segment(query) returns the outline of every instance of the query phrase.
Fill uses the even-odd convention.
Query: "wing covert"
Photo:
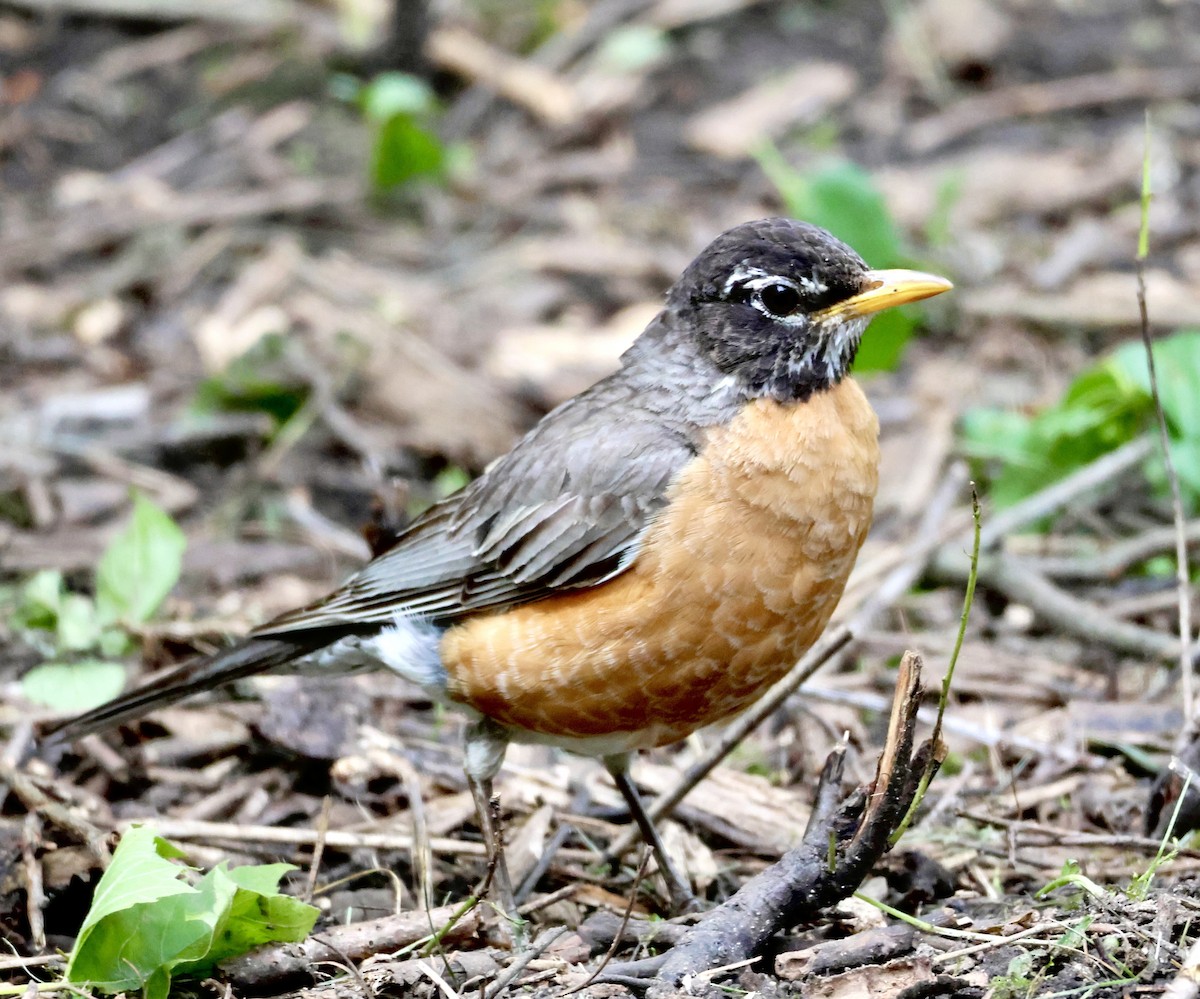
[[[692,437],[656,415],[630,407],[618,430],[602,418],[606,407],[617,400],[604,398],[606,382],[566,403],[463,490],[434,506],[399,535],[392,547],[362,569],[325,600],[271,621],[256,633],[270,635],[330,627],[342,629],[386,624],[398,615],[411,615],[448,625],[465,615],[519,605],[561,590],[591,586],[617,575],[630,564],[675,475],[696,453]],[[631,404],[627,394],[621,393],[622,405]]]

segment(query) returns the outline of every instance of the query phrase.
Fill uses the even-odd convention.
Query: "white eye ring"
[[[768,276],[755,281],[749,286],[753,289],[749,303],[756,309],[772,319],[783,320],[793,316],[800,307],[802,296],[798,287],[790,280],[775,276]]]

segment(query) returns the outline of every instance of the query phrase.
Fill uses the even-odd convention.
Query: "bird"
[[[410,522],[381,553],[324,598],[271,620],[223,651],[193,661],[60,726],[52,737],[60,742],[130,720],[182,698],[266,672],[332,673],[376,669],[393,671],[465,715],[464,763],[502,910],[516,911],[493,804],[493,784],[510,741],[542,743],[602,759],[657,861],[674,909],[694,908],[692,890],[670,859],[628,773],[633,752],[666,745],[744,710],[818,639],[833,613],[872,521],[879,457],[877,416],[849,372],[871,317],[884,309],[941,294],[953,286],[942,277],[911,270],[873,270],[853,249],[819,226],[787,218],[765,218],[735,226],[714,238],[668,290],[663,308],[622,356],[617,370],[551,411],[478,477]]]

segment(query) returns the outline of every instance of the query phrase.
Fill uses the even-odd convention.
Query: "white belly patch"
[[[392,624],[373,636],[347,636],[314,653],[300,666],[302,672],[354,672],[384,669],[395,673],[420,687],[434,699],[444,700],[447,684],[447,674],[441,660],[439,648],[443,630],[424,620],[407,617],[397,617]]]

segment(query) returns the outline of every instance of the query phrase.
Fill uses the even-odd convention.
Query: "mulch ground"
[[[1010,0],[790,3],[737,0],[559,3],[548,27],[497,14],[494,4],[444,4],[428,19],[424,68],[440,93],[442,137],[470,154],[452,181],[382,197],[369,189],[370,127],[330,86],[334,71],[374,69],[384,56],[352,52],[325,6],[245,3],[235,23],[174,0],[148,18],[114,0],[97,16],[26,0],[0,6],[0,572],[10,585],[49,567],[86,589],[100,552],[127,519],[132,486],[172,513],[188,536],[182,581],[144,633],[131,681],[325,592],[368,556],[370,530],[393,526],[501,453],[538,415],[611,369],[683,265],[721,228],[782,209],[752,152],[767,138],[799,172],[844,154],[872,171],[918,261],[956,281],[896,370],[865,382],[883,423],[884,468],[875,526],[837,619],[854,637],[687,795],[663,830],[701,895],[718,903],[800,841],[823,759],[846,744],[848,785],[871,779],[901,654],[912,648],[926,660],[925,726],[958,629],[971,531],[969,488],[954,429],[968,406],[1048,404],[1089,360],[1138,333],[1133,271],[1146,106],[1153,108],[1156,178],[1147,284],[1154,331],[1200,326],[1200,8],[1190,3],[1036,4]],[[689,980],[689,990],[836,995],[1156,995],[1178,975],[1192,941],[1200,851],[1160,849],[1163,806],[1149,791],[1183,724],[1173,581],[1139,569],[1174,548],[1170,508],[1140,474],[1148,447],[1140,443],[1059,491],[999,513],[984,499],[985,559],[943,731],[950,753],[915,822],[863,891],[951,931],[918,930],[853,899],[777,937],[756,963]],[[289,860],[323,912],[324,929],[460,901],[483,877],[483,848],[460,766],[459,725],[395,677],[269,679],[48,755],[33,740],[54,712],[23,701],[19,677],[47,652],[0,620],[0,734],[5,738],[0,847],[0,973],[20,984],[55,973],[16,959],[70,949],[113,831],[149,820],[197,865]],[[513,871],[542,950],[516,965],[482,906],[435,958],[390,957],[402,940],[309,956],[300,972],[235,981],[232,993],[561,994],[608,960],[630,963],[675,942],[658,879],[639,875],[636,844],[615,869],[600,858],[626,828],[619,796],[594,762],[514,746],[499,782]],[[252,373],[292,414],[282,433],[262,401],[195,413],[198,394],[266,334],[281,334]],[[633,774],[649,797],[669,793],[722,736],[718,730],[641,758]],[[636,65],[612,41],[633,28],[666,44]],[[641,986],[614,978],[579,994],[611,997]]]

